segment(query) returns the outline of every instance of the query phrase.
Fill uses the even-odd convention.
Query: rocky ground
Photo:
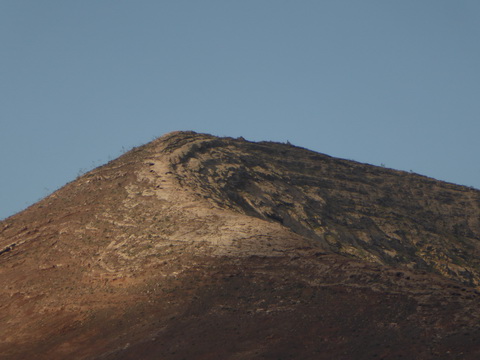
[[[221,138],[190,132],[170,133],[82,176],[26,210],[0,223],[0,359],[354,359],[476,359],[480,357],[479,251],[480,247],[480,191],[416,175],[333,158],[286,144],[249,142],[242,139]]]

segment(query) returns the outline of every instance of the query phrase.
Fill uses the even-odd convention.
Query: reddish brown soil
[[[422,177],[332,158],[288,145],[219,138],[187,132],[169,134],[81,177],[30,208],[0,223],[0,359],[468,359],[480,359],[479,230],[480,196],[478,191]]]

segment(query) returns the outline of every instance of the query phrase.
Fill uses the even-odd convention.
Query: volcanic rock
[[[0,222],[0,359],[425,359],[480,359],[480,190],[442,182],[423,176],[339,159],[288,144],[249,141],[187,132],[174,132],[161,137],[87,173],[22,212]]]

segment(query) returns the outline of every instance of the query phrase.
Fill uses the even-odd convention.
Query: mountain
[[[480,359],[480,191],[413,174],[335,158],[287,144],[218,137],[190,132],[172,132],[84,175],[24,211],[0,222],[0,359],[412,359]]]

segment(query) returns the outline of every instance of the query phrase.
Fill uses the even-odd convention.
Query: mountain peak
[[[336,158],[287,144],[219,137],[187,131],[171,132],[82,176],[26,210],[0,223],[0,271],[3,320],[0,332],[0,349],[7,358],[77,359],[182,358],[325,358],[354,357],[360,347],[367,359],[380,352],[389,356],[440,358],[460,347],[474,359],[480,351],[474,340],[479,333],[478,289],[480,278],[480,191],[417,175]]]
[[[297,234],[312,240],[319,246],[330,251],[372,262],[388,265],[397,265],[434,272],[467,284],[479,286],[478,242],[480,238],[479,191],[413,174],[331,157],[287,144],[268,142],[257,143],[190,132],[175,132],[160,138],[161,152],[168,154],[172,172],[176,174],[179,184],[208,199],[217,206],[281,225]]]

